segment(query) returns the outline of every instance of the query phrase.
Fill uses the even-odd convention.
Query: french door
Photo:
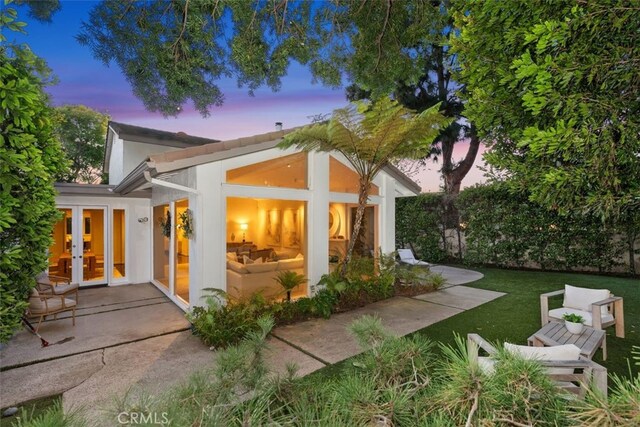
[[[62,219],[54,226],[53,237],[54,241],[49,250],[49,274],[65,277],[70,279],[72,283],[78,283],[82,285],[91,285],[107,283],[107,271],[105,267],[105,256],[107,252],[107,225],[106,206],[70,206],[68,207],[58,207],[62,214]]]

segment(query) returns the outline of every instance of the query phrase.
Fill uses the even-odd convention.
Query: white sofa
[[[235,261],[227,261],[227,269],[226,273],[227,285],[227,293],[234,298],[239,299],[246,299],[256,293],[261,292],[268,299],[278,298],[284,296],[284,291],[281,287],[275,280],[276,276],[282,271],[289,270],[294,271],[299,274],[304,274],[304,258],[298,258],[286,259],[278,261],[266,262],[246,265]]]

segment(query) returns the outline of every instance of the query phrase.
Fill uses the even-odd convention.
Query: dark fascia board
[[[151,198],[151,193],[146,191],[132,192],[125,195],[121,194],[115,192],[115,186],[110,185],[98,184],[63,183],[62,183],[55,183],[54,186],[59,196],[79,196],[102,197],[118,197],[141,198]]]
[[[126,124],[110,121],[109,125],[118,135],[121,139],[133,142],[138,142],[180,148],[184,148],[214,143],[219,142],[219,140],[212,139],[188,135],[182,132],[176,133],[147,128]]]

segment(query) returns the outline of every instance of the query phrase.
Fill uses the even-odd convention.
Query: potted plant
[[[291,301],[291,291],[298,286],[307,281],[304,275],[294,272],[296,271],[286,270],[278,273],[278,274],[274,280],[283,288],[286,293],[287,297],[287,301]]]
[[[162,235],[165,237],[170,238],[171,236],[171,230],[172,226],[171,215],[169,211],[167,211],[165,217],[163,217],[159,218],[159,223]]]
[[[565,325],[568,331],[573,334],[578,334],[582,332],[583,327],[584,319],[581,315],[571,313],[567,313],[562,316],[565,321]]]

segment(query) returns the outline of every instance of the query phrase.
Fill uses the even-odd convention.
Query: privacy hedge
[[[419,259],[425,259],[435,263],[442,262],[447,259],[446,240],[444,236],[445,229],[443,199],[443,194],[427,193],[415,197],[397,198],[396,203],[396,241],[399,248],[410,247]]]
[[[603,223],[599,217],[581,212],[573,212],[564,216],[529,201],[526,194],[512,194],[504,186],[494,184],[473,187],[463,190],[454,202],[460,215],[458,228],[464,238],[462,254],[465,263],[507,267],[526,267],[550,270],[585,271],[609,272],[622,270],[637,275],[632,260],[637,254],[634,245],[640,231],[640,213],[631,213],[614,223]],[[432,262],[438,262],[446,256],[442,253],[447,250],[450,257],[458,255],[451,252],[452,240],[456,239],[456,230],[450,231],[449,237],[435,241],[434,236],[438,234],[443,235],[443,209],[444,201],[442,195],[423,195],[399,201],[396,212],[398,245],[413,244],[419,256]]]
[[[29,291],[35,284],[35,276],[47,267],[47,250],[51,243],[51,234],[53,225],[58,216],[53,185],[53,176],[65,168],[65,164],[59,142],[52,137],[51,112],[46,95],[42,88],[44,84],[40,73],[42,65],[30,51],[18,49],[11,51],[11,46],[1,45],[0,50],[0,150],[0,342],[6,342],[20,325],[20,319],[26,308]],[[0,20],[11,23],[15,12],[8,8],[6,14],[0,13]]]

